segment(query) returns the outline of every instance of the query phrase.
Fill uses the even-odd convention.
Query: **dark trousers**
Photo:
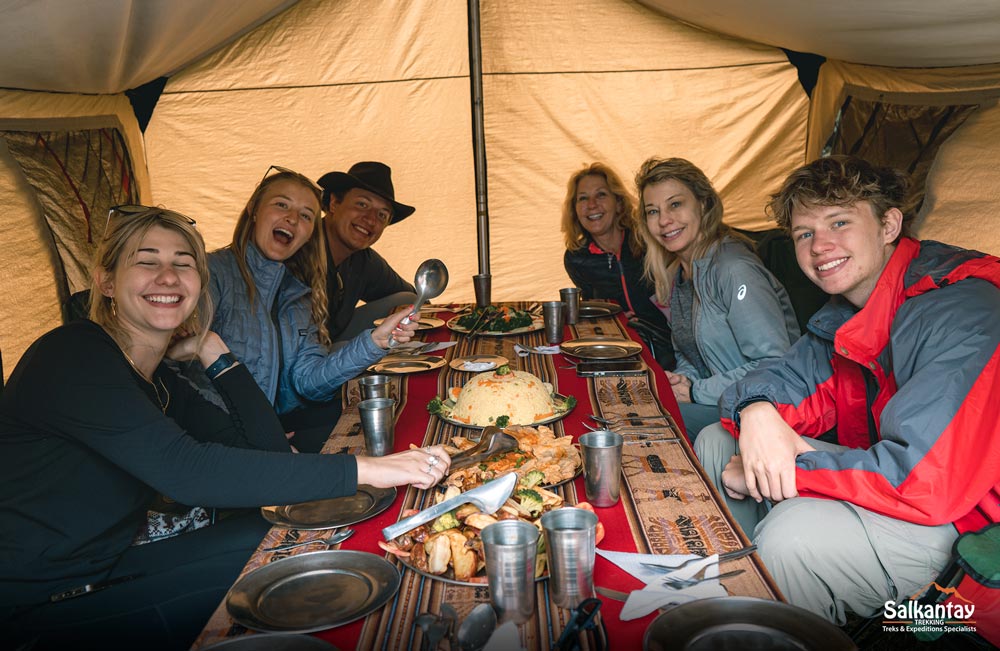
[[[45,651],[51,649],[100,649],[187,650],[198,635],[270,527],[257,509],[237,514],[209,527],[154,543],[129,548],[121,558],[111,577],[137,574],[137,578],[79,597],[9,613],[0,613],[0,648]]]
[[[335,397],[327,403],[312,403],[308,406],[279,416],[286,432],[295,432],[294,437],[290,439],[291,444],[300,452],[307,453],[319,453],[328,439],[342,412],[341,389],[338,389]]]

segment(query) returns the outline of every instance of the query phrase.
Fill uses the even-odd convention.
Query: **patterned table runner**
[[[642,421],[634,417],[679,413],[663,372],[645,349],[641,355],[651,370],[643,376],[577,378],[570,359],[560,354],[517,357],[514,344],[545,345],[543,332],[501,337],[481,336],[470,338],[442,328],[428,333],[427,341],[458,340],[458,344],[444,351],[446,359],[475,354],[495,354],[508,358],[513,368],[530,372],[553,384],[556,392],[577,397],[578,405],[566,418],[551,425],[557,436],[567,433],[576,438],[585,432],[589,413],[609,418],[632,418],[633,428],[620,430],[626,440],[623,453],[623,488],[618,505],[596,511],[607,532],[601,549],[647,553],[714,553],[737,549],[748,542],[734,525],[717,492],[696,461],[689,444],[674,420]],[[390,651],[421,648],[421,633],[413,620],[422,612],[440,613],[441,604],[451,604],[462,618],[478,604],[490,601],[487,586],[462,586],[429,579],[398,565],[403,574],[400,590],[391,603],[360,621],[316,634],[343,649]],[[393,377],[399,403],[395,450],[449,441],[470,431],[429,416],[425,406],[434,396],[446,396],[448,387],[461,386],[474,375],[445,366],[438,372]],[[625,623],[618,618],[623,604],[605,599],[601,611],[602,627],[581,641],[581,648],[641,648],[642,634],[655,615]],[[411,488],[401,489],[394,504],[380,515],[354,526],[355,535],[339,547],[384,554],[377,545],[382,528],[398,520],[402,509],[420,509],[430,505],[429,493]],[[571,615],[548,601],[547,581],[537,583],[537,617],[519,628],[523,645],[531,651],[548,651]],[[363,443],[356,406],[361,394],[355,379],[345,386],[343,412],[323,453],[361,452]],[[725,583],[731,594],[780,600],[780,593],[755,555],[732,563],[747,572]],[[641,340],[618,316],[584,320],[570,328],[573,339],[591,336],[618,336]],[[200,648],[230,637],[253,633],[230,619],[221,603],[192,648]],[[595,584],[626,591],[643,587],[640,581],[598,556],[595,571]],[[279,543],[325,537],[330,531],[301,531],[274,526],[261,544],[262,549]],[[255,552],[243,574],[279,558],[316,549],[309,547],[282,553]],[[570,505],[585,500],[582,477],[556,489]]]

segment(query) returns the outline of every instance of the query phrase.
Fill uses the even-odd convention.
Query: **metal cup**
[[[361,425],[363,431],[367,455],[375,457],[384,456],[393,452],[394,440],[395,408],[396,400],[389,398],[376,398],[364,400],[358,403]]]
[[[581,295],[581,288],[572,287],[570,288],[564,288],[560,290],[561,301],[565,304],[565,323],[571,325],[576,324],[579,318],[579,314]]]
[[[359,381],[363,400],[368,400],[378,398],[391,398],[393,391],[393,385],[390,377],[385,375],[373,375],[362,377]]]
[[[551,599],[557,606],[568,609],[576,608],[583,600],[594,596],[593,572],[595,559],[597,517],[593,512],[578,508],[560,508],[544,514],[540,520],[544,532],[548,564],[550,572],[549,589]]]
[[[487,526],[482,530],[481,535],[485,557],[488,584],[492,604],[497,613],[500,624],[510,621],[520,625],[534,616],[536,599],[535,586],[535,568],[539,530],[530,523],[519,520],[504,520]]]
[[[578,438],[582,453],[586,496],[589,502],[598,507],[610,507],[617,503],[620,493],[621,465],[623,437],[615,432],[607,430],[602,430],[586,433]]]
[[[475,274],[473,278],[476,306],[481,308],[491,305],[491,274]]]
[[[543,316],[546,339],[549,344],[559,344],[563,339],[564,315],[564,303],[560,301],[543,302]]]

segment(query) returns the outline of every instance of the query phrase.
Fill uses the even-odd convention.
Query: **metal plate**
[[[511,423],[511,425],[517,425],[534,426],[543,425],[555,422],[564,418],[572,411],[576,404],[575,400],[567,406],[568,397],[554,392],[552,396],[554,401],[562,404],[562,408],[557,407],[554,415],[538,421],[530,423]],[[482,429],[487,426],[480,425],[468,424],[452,418],[444,413],[438,413],[437,416],[442,420],[450,424],[460,427],[467,428]],[[442,399],[442,404],[444,408],[449,409],[455,405],[454,400],[450,399]]]
[[[417,331],[431,330],[445,325],[445,321],[436,317],[426,316],[422,314],[418,322]],[[373,321],[374,326],[379,326],[385,321],[384,317]]]
[[[254,634],[228,639],[206,647],[202,647],[202,651],[222,650],[227,651],[337,651],[337,647],[319,638],[303,634],[294,634],[276,633],[274,634]]]
[[[582,318],[595,318],[611,316],[622,312],[622,307],[617,304],[608,302],[588,300],[589,301],[581,301],[579,309],[578,316]]]
[[[747,597],[719,597],[693,601],[674,607],[658,616],[648,627],[644,636],[643,647],[644,651],[719,651],[757,649],[806,651],[816,649],[840,650],[857,649],[849,637],[837,627],[809,611],[779,602]]]
[[[359,485],[355,495],[339,498],[319,500],[290,505],[266,506],[261,508],[262,515],[269,523],[280,526],[304,530],[316,530],[329,529],[357,523],[375,516],[389,507],[394,501],[397,495],[397,488],[377,488],[366,485]]]
[[[466,372],[483,372],[487,370],[492,370],[498,367],[510,363],[506,357],[495,355],[482,354],[480,355],[474,355],[456,358],[450,362],[450,367],[456,370]],[[479,371],[470,371],[462,367],[465,362],[484,363],[492,363],[493,367]]]
[[[544,323],[541,317],[534,317],[531,325],[518,328],[505,332],[485,330],[477,330],[476,335],[495,336],[501,336],[523,334],[537,331],[543,329]],[[457,322],[460,316],[455,316],[446,323],[447,327],[453,331],[461,333],[469,333],[469,329],[458,325]]]
[[[384,558],[367,552],[332,550],[301,554],[276,561],[252,571],[239,579],[226,596],[227,611],[236,622],[251,629],[268,632],[306,633],[336,627],[363,617],[384,605],[399,590],[400,578],[398,570]]]
[[[436,369],[444,366],[446,362],[443,357],[430,355],[389,355],[378,362],[368,367],[368,371],[373,373],[406,374],[421,372]]]
[[[627,358],[642,353],[642,344],[628,339],[605,337],[588,337],[565,342],[560,347],[562,352],[582,359],[606,360]]]

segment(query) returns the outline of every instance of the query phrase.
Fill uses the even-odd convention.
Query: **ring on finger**
[[[440,459],[436,456],[432,454],[433,455],[429,455],[429,457],[428,461],[429,467],[433,467],[439,463]]]

